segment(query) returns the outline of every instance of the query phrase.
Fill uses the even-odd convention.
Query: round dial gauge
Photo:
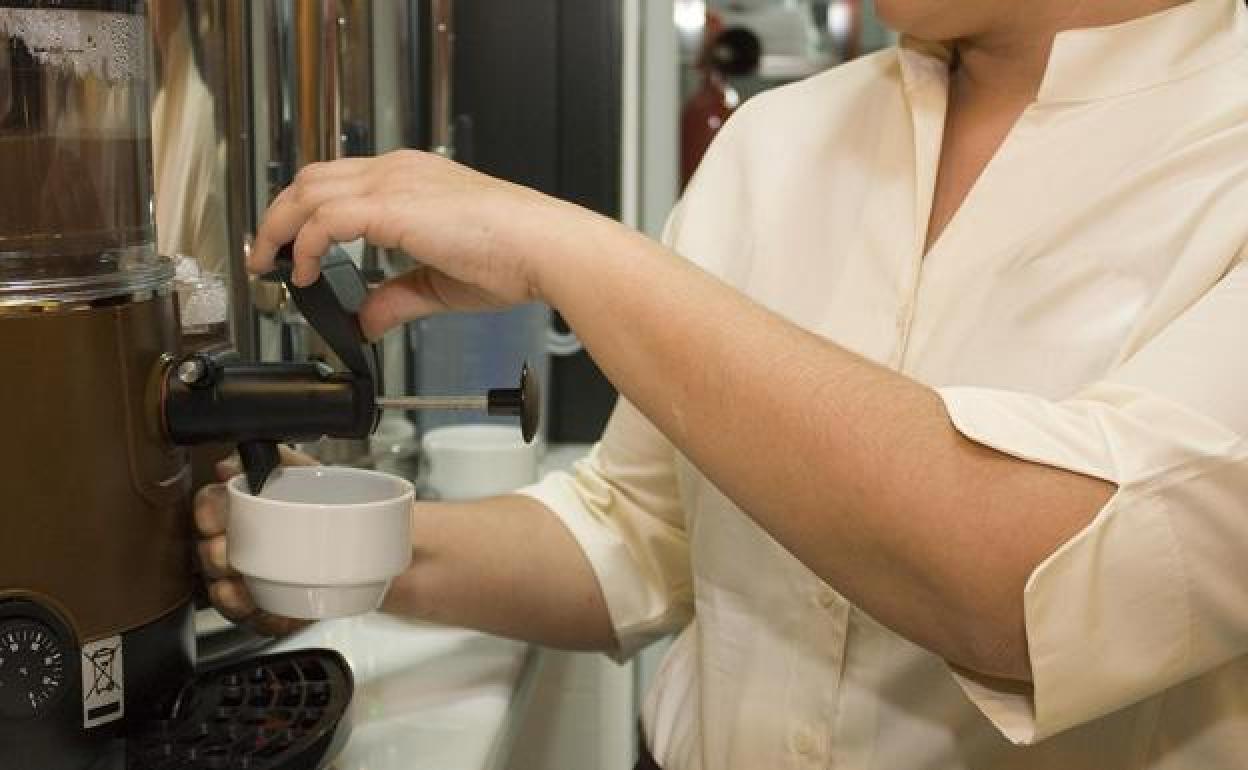
[[[0,717],[12,719],[27,719],[40,716],[50,710],[65,692],[67,682],[65,653],[55,633],[43,623],[25,618],[0,619]]]

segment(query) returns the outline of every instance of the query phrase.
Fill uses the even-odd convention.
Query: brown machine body
[[[14,598],[15,591],[59,609],[83,643],[153,623],[188,602],[191,596],[189,489],[190,473],[186,450],[171,448],[160,431],[154,388],[162,356],[177,352],[177,318],[171,295],[146,300],[103,307],[42,313],[28,308],[0,309],[0,356],[7,374],[0,378],[0,422],[8,436],[0,444],[0,466],[6,479],[4,525],[5,558],[0,561],[0,599]]]

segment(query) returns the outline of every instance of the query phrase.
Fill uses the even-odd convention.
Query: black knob
[[[526,362],[522,370],[520,385],[515,389],[494,389],[489,391],[487,401],[488,407],[487,411],[490,416],[520,416],[522,433],[525,441],[531,443],[536,436],[541,416],[541,398],[540,385]]]

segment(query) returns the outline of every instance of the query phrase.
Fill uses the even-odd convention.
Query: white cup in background
[[[490,424],[464,424],[435,428],[424,434],[421,443],[427,470],[424,486],[433,498],[450,501],[474,499],[511,492],[536,481],[538,468],[538,445],[525,443],[519,429],[514,426]]]
[[[228,563],[242,575],[259,609],[292,618],[315,619],[348,616],[372,611],[380,605],[391,580],[409,567],[411,555],[411,511],[415,491],[407,480],[384,473],[344,467],[281,467],[273,473],[260,496],[250,495],[242,475],[228,483],[230,501]]]

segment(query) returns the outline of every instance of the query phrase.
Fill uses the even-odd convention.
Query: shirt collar
[[[1241,0],[1191,0],[1181,5],[1130,21],[1109,26],[1068,30],[1057,34],[1037,99],[1038,103],[1088,101],[1117,96],[1176,81],[1248,51],[1248,9]],[[903,37],[901,48],[902,75],[909,89],[937,78],[946,78],[952,50],[948,45]]]

